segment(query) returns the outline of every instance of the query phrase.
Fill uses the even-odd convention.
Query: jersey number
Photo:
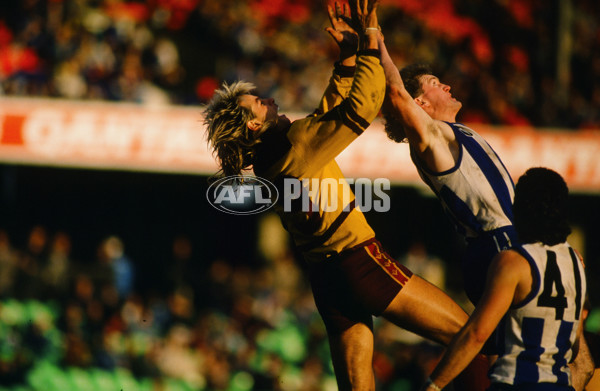
[[[562,320],[564,315],[564,311],[567,306],[567,300],[565,294],[565,290],[561,280],[561,273],[556,260],[556,253],[547,250],[547,261],[546,268],[543,280],[543,290],[538,299],[537,305],[541,307],[547,307],[554,308],[556,313],[555,320]],[[552,296],[554,291],[553,287],[556,287],[556,295]]]
[[[555,320],[562,320],[564,315],[564,311],[568,306],[564,287],[562,283],[560,268],[558,267],[556,253],[551,251],[547,251],[547,262],[543,284],[544,288],[538,299],[537,306],[554,308],[556,312]],[[582,284],[579,267],[580,261],[572,248],[569,248],[571,259],[572,259],[576,293],[575,302],[575,319],[579,320],[581,311],[583,294],[582,289]],[[554,285],[556,288],[556,295],[552,296]]]

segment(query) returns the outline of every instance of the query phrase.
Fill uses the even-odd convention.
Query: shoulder
[[[445,144],[450,141],[456,140],[456,138],[453,127],[449,123],[435,119],[431,119],[431,121],[425,123],[423,128],[427,137],[423,138],[429,141],[427,143],[430,147],[436,143],[443,143]]]
[[[522,264],[527,265],[528,263],[524,253],[526,253],[522,247],[517,247],[502,251],[496,255],[495,259],[499,266],[505,267],[510,266],[518,266]]]
[[[539,273],[534,262],[522,248],[515,248],[517,249],[505,250],[498,254],[490,266],[490,272],[489,276],[497,280],[501,290],[504,285],[510,285],[514,287],[513,306],[521,306],[525,304],[530,300],[531,294],[535,293],[539,286]]]
[[[490,272],[496,275],[501,274],[517,277],[530,272],[530,264],[523,252],[516,249],[512,249],[508,250],[505,250],[496,255],[490,266]]]
[[[456,138],[456,133],[457,126],[455,126],[459,124],[450,123],[443,121],[438,120],[434,120],[433,122],[433,126],[435,126],[437,131],[438,131],[443,138],[447,140],[455,140]]]

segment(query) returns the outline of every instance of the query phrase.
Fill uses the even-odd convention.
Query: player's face
[[[445,84],[441,83],[437,77],[433,75],[423,75],[420,79],[423,92],[420,97],[425,103],[426,101],[430,108],[425,110],[431,113],[442,113],[453,112],[454,116],[462,106],[462,103],[455,99],[450,92],[451,87]],[[432,117],[436,118],[433,114]]]
[[[242,95],[239,100],[239,105],[250,109],[254,115],[254,119],[248,125],[251,129],[256,130],[260,129],[262,125],[268,122],[276,122],[278,118],[278,106],[271,97],[262,99],[254,95]]]

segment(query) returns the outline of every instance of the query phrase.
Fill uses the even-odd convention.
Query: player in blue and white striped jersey
[[[388,136],[398,142],[408,140],[412,158],[422,178],[439,198],[458,230],[466,238],[467,248],[463,261],[463,273],[464,289],[473,304],[477,304],[482,296],[489,266],[493,258],[501,251],[519,244],[514,226],[512,206],[514,187],[511,177],[501,160],[488,143],[473,130],[455,121],[462,104],[450,94],[450,86],[444,84],[434,75],[429,67],[424,65],[414,65],[406,67],[401,71],[394,65],[384,44],[381,40],[380,45],[387,86],[386,99],[383,108]],[[493,358],[498,352],[494,343],[487,343],[484,352]],[[472,387],[479,390],[486,388],[480,380],[474,378]],[[476,361],[482,366],[486,366],[485,359],[479,355]],[[585,359],[577,357],[577,361]]]
[[[419,64],[408,66],[399,71],[392,61],[384,43],[380,42],[381,58],[386,78],[387,92],[383,107],[386,131],[390,139],[398,142],[409,141],[411,157],[421,177],[437,196],[459,232],[466,238],[467,246],[462,259],[462,267],[464,291],[474,305],[478,302],[483,292],[486,274],[493,257],[501,251],[511,247],[517,242],[516,233],[513,226],[512,205],[514,194],[514,185],[510,175],[494,150],[478,133],[455,121],[462,104],[450,94],[450,86],[442,83],[433,73],[429,66]],[[489,366],[488,358],[480,354],[474,362],[474,367],[480,368],[481,376],[460,379],[469,383],[472,390],[483,391],[489,383],[485,375]],[[490,342],[486,345],[483,353],[492,358],[497,353],[494,344]]]
[[[409,66],[399,71],[391,61],[386,50],[382,50],[382,60],[387,80],[387,98],[383,109],[386,122],[386,131],[391,139],[398,141],[408,140],[412,159],[421,177],[437,196],[459,232],[466,238],[467,247],[462,266],[465,292],[474,305],[482,295],[487,269],[492,258],[499,252],[516,244],[516,234],[513,227],[512,204],[514,193],[514,185],[510,175],[499,157],[488,143],[473,130],[455,121],[462,104],[450,94],[450,87],[433,75],[429,66],[418,64]]]
[[[570,230],[567,220],[568,188],[562,177],[554,171],[544,168],[531,168],[522,176],[516,186],[514,204],[515,227],[522,244],[498,254],[491,263],[483,296],[467,323],[455,337],[423,390],[438,391],[447,385],[476,355],[492,332],[496,329],[500,355],[490,371],[491,384],[490,391],[507,390],[562,391],[581,390],[594,370],[588,352],[578,355],[588,360],[575,368],[578,372],[576,388],[569,363],[582,343],[582,312],[586,291],[586,283],[583,260],[566,241]]]

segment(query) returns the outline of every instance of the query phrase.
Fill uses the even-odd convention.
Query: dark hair
[[[404,129],[404,125],[397,117],[397,116],[390,106],[390,103],[386,95],[381,111],[384,119],[384,128],[388,138],[398,143],[407,142],[406,134]]]
[[[405,88],[410,95],[414,98],[422,94],[423,92],[421,82],[420,80],[423,75],[433,75],[432,68],[427,64],[419,63],[415,63],[417,64],[412,64],[405,67],[400,70],[400,74]]]
[[[524,244],[537,242],[541,242],[547,245],[554,245],[565,242],[571,231],[568,221],[568,188],[563,178],[553,170],[541,167],[530,168],[516,183],[513,209],[514,213],[515,226],[520,242]]]
[[[427,64],[417,63],[406,66],[399,71],[405,88],[410,95],[414,98],[422,94],[423,92],[421,82],[420,80],[423,75],[433,75],[432,68]],[[382,112],[385,122],[384,126],[388,138],[396,142],[406,142],[406,134],[402,123],[393,112],[390,108],[390,102],[386,99],[382,108]]]

